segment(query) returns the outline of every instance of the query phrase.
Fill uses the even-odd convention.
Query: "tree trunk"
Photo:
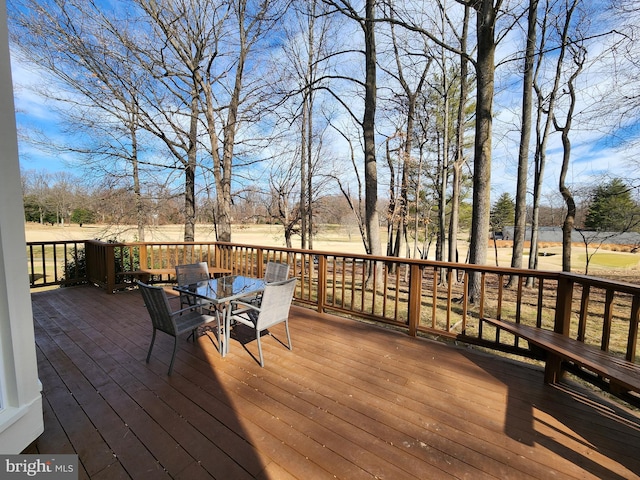
[[[522,104],[522,120],[518,162],[517,183],[517,188],[515,202],[515,219],[511,266],[515,268],[522,268],[522,263],[527,221],[526,214],[528,163],[531,128],[533,89],[534,58],[536,43],[536,32],[538,0],[530,0],[528,11],[528,27],[524,68]],[[516,277],[511,277],[508,286],[512,286]]]
[[[303,99],[301,125],[300,172],[300,196],[299,200],[300,220],[300,229],[301,241],[300,248],[306,249],[308,245],[307,240],[308,229],[307,222],[307,189],[308,177],[307,168],[307,150],[311,148],[307,143],[307,128],[309,112],[308,111],[308,97],[309,93],[308,90]]]
[[[584,50],[580,47],[574,55],[574,63],[577,67],[570,77],[567,84],[570,101],[564,126],[560,127],[554,117],[554,122],[557,130],[561,131],[563,150],[563,159],[559,182],[559,190],[567,206],[567,211],[563,225],[562,268],[563,272],[571,272],[571,256],[572,244],[571,239],[575,221],[576,207],[572,194],[565,182],[571,156],[571,143],[569,137],[569,133],[571,128],[576,101],[575,86],[575,81],[582,69],[586,55]],[[567,26],[571,20],[567,18]]]
[[[469,261],[473,264],[486,264],[489,236],[491,163],[492,147],[492,124],[495,63],[494,65],[495,45],[494,33],[497,9],[493,4],[493,0],[481,0],[477,6],[477,43],[478,47],[476,67],[477,84],[476,115],[476,128],[474,154],[473,201],[471,235],[471,241],[469,249]],[[478,300],[480,292],[480,275],[474,274],[470,276],[469,289],[469,297],[471,302]]]
[[[195,204],[195,175],[197,155],[197,138],[199,113],[199,101],[196,90],[194,89],[192,98],[189,137],[189,146],[187,154],[187,163],[185,167],[185,220],[184,241],[189,242],[195,240],[195,217],[196,213]]]
[[[146,219],[147,217],[144,204],[142,197],[139,172],[137,136],[136,131],[136,127],[130,124],[131,149],[132,171],[132,175],[134,196],[137,227],[137,233],[138,241],[143,242],[145,241],[145,233]]]
[[[365,221],[369,247],[367,253],[377,256],[381,254],[381,248],[379,226],[379,218],[377,209],[378,193],[377,168],[375,147],[375,121],[377,92],[376,73],[376,47],[374,31],[374,0],[366,0],[366,17],[364,23],[365,49],[365,69],[366,73],[365,84],[365,100],[363,122],[363,131],[365,166]]]

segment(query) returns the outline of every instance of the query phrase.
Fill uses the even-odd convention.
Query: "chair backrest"
[[[171,308],[166,293],[162,287],[157,287],[148,285],[141,282],[137,281],[138,286],[144,300],[145,305],[151,318],[153,327],[170,335],[176,336],[176,327],[171,315]]]
[[[210,279],[208,265],[205,261],[200,263],[181,265],[176,266],[176,281],[178,285],[188,285],[200,281]]]
[[[288,319],[290,307],[292,302],[296,286],[297,278],[293,278],[283,281],[270,283],[265,286],[260,307],[260,312],[256,321],[256,325],[257,329],[262,330]]]
[[[289,269],[290,268],[288,263],[284,263],[269,261],[266,266],[264,277],[265,282],[269,283],[274,282],[278,282],[283,281],[288,279]]]

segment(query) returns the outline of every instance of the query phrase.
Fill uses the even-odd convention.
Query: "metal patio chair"
[[[264,368],[264,362],[261,344],[261,334],[269,328],[280,323],[284,322],[287,338],[287,347],[292,351],[292,345],[290,337],[288,322],[289,313],[295,290],[297,278],[293,278],[279,282],[274,282],[266,284],[262,297],[262,302],[259,306],[239,300],[231,303],[230,321],[245,325],[255,330],[259,353],[260,365]]]
[[[288,263],[284,263],[272,261],[269,261],[266,266],[264,276],[264,281],[267,283],[279,282],[287,280],[289,275],[289,271],[290,267]],[[250,302],[256,305],[260,305],[262,297],[262,293],[257,295]]]
[[[165,291],[162,287],[150,286],[139,281],[137,281],[142,296],[153,325],[153,333],[146,360],[149,363],[156,336],[158,330],[174,337],[174,346],[171,361],[169,366],[168,375],[171,375],[174,364],[177,348],[177,337],[182,334],[190,331],[191,333],[187,339],[191,337],[195,340],[198,327],[214,321],[217,321],[217,342],[220,349],[220,323],[218,315],[209,315],[201,313],[199,310],[194,310],[192,306],[174,311],[171,311],[169,300]]]
[[[288,279],[288,276],[290,267],[288,263],[284,263],[269,261],[266,266],[264,277],[265,282],[269,283],[274,282],[278,282],[283,281]]]
[[[176,265],[176,283],[181,286],[196,283],[200,281],[208,280],[210,279],[208,265],[206,262],[199,262],[199,263],[180,265]],[[180,306],[182,309],[185,305],[205,307],[210,306],[210,303],[191,295],[181,292],[180,295]]]

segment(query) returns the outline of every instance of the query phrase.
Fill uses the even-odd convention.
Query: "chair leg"
[[[262,367],[264,367],[263,355],[261,345],[261,331],[257,330],[256,329],[257,337],[257,341],[259,353],[260,365]]]
[[[220,341],[221,337],[221,327],[219,311],[216,308],[215,317],[216,315],[217,328],[216,332],[218,348],[221,354],[222,354],[222,346]]]
[[[190,334],[187,338],[187,341],[189,341],[190,337],[191,339],[192,337],[194,344],[196,340],[197,327],[193,329]]]
[[[285,320],[285,327],[287,338],[288,346],[289,350],[292,350],[292,346],[289,329],[288,322],[288,320]]]
[[[169,368],[168,373],[168,375],[171,375],[174,364],[177,348],[177,344],[178,338],[176,337],[178,336],[174,337],[174,345],[173,352]]]
[[[148,354],[146,358],[146,363],[149,363],[152,350],[152,348],[153,348],[156,335],[156,330],[154,327],[153,332],[151,342],[149,347]]]

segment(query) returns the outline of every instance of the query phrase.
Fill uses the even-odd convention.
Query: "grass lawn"
[[[597,252],[590,258],[590,266],[599,266],[609,268],[630,268],[637,267],[640,262],[640,256],[637,254],[629,253],[607,252]],[[578,256],[580,263],[586,263],[586,254],[582,254]]]

